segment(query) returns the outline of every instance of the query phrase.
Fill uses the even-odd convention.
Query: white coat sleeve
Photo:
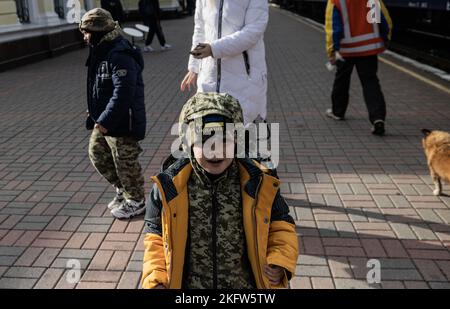
[[[244,26],[241,30],[229,35],[223,37],[211,43],[212,52],[214,58],[232,57],[240,54],[254,46],[263,36],[267,26],[269,18],[269,14],[268,1],[256,0],[250,0],[245,17],[245,21]]]
[[[195,17],[195,21],[194,32],[192,42],[192,46],[191,50],[195,48],[199,43],[204,43],[205,38],[205,34],[204,21],[202,13],[203,9],[202,4],[202,0],[197,0],[196,3]],[[191,55],[189,59],[188,70],[199,74],[200,60],[195,58]]]

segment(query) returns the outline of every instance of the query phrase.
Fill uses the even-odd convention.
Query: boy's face
[[[83,38],[86,44],[90,44],[91,38],[91,33],[90,33],[86,31],[82,30]]]
[[[212,141],[211,139],[207,140],[202,143],[195,143],[193,147],[193,153],[196,160],[201,167],[207,172],[214,175],[218,175],[224,172],[232,163],[234,159],[234,151],[235,147],[235,143],[234,139],[229,138],[224,140],[218,138],[214,144],[215,147],[211,147]]]

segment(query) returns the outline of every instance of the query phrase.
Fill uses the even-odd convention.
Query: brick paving
[[[450,113],[449,96],[387,65],[380,63],[380,78],[388,106],[388,135],[384,138],[371,136],[360,85],[355,76],[351,90],[351,102],[346,122],[335,122],[327,119],[323,113],[328,106],[333,75],[326,70],[323,33],[273,8],[266,38],[269,72],[269,120],[281,124],[281,161],[278,171],[283,182],[282,191],[288,201],[297,225],[301,252],[291,288],[450,288],[450,196],[435,197],[420,143],[420,128],[437,128],[450,131]],[[85,58],[87,53],[85,49],[0,74],[0,288],[136,288],[139,284],[142,254],[142,217],[127,221],[113,220],[105,206],[115,193],[92,168],[87,156],[88,133],[84,128],[85,106]],[[147,180],[155,173],[168,153],[173,139],[170,129],[188,95],[179,92],[179,83],[185,72],[193,22],[190,18],[164,21],[164,30],[176,49],[165,53],[146,54],[145,82],[149,124],[148,136],[142,144],[144,152],[141,158]],[[381,264],[381,284],[369,284],[366,279],[368,259],[378,259]],[[75,258],[81,265],[81,279],[77,284],[67,280],[71,273],[67,266]],[[444,185],[444,192],[450,194],[450,186]]]

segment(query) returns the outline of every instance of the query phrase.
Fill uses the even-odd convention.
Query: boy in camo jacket
[[[203,146],[214,136],[223,144],[223,150],[234,154],[237,140],[235,135],[224,131],[227,123],[239,124],[243,122],[242,110],[237,100],[228,95],[213,93],[197,93],[184,107],[180,116],[180,129],[188,126],[188,130],[181,129],[179,134],[190,157],[166,163],[162,173],[152,178],[155,184],[148,200],[145,224],[145,247],[142,284],[144,288],[226,289],[277,288],[287,287],[288,282],[295,270],[298,253],[298,240],[293,219],[289,214],[289,208],[280,194],[280,181],[271,175],[258,163],[247,158],[240,159],[223,155],[223,151],[215,151],[209,155]]]

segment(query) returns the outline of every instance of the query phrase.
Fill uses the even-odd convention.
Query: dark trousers
[[[195,11],[195,7],[196,5],[195,0],[187,0],[187,6],[186,8],[189,15],[193,15],[194,11]]]
[[[151,16],[146,16],[144,20],[144,24],[149,27],[149,32],[147,36],[146,43],[145,43],[147,46],[152,44],[153,39],[155,34],[157,35],[160,45],[163,46],[166,44],[165,38],[162,29],[161,25],[160,20],[157,16],[153,15],[149,15]]]
[[[351,77],[354,66],[355,66],[362,85],[364,98],[368,110],[370,122],[373,124],[376,120],[385,120],[386,116],[386,104],[377,75],[378,65],[378,58],[376,54],[372,56],[362,57],[356,57],[346,58],[345,61],[338,61],[336,65],[337,66],[337,70],[332,92],[332,107],[334,115],[341,117],[344,117],[349,103],[349,92]]]

